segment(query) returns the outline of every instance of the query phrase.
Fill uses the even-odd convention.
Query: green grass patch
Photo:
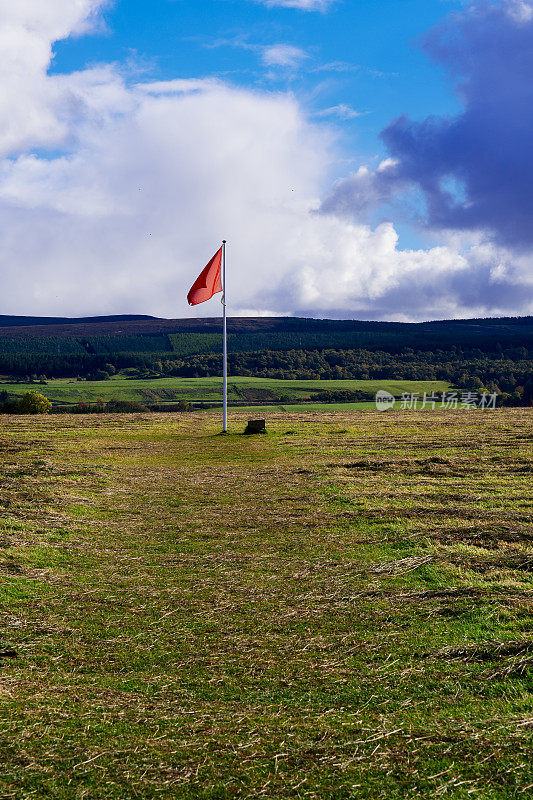
[[[513,800],[529,795],[533,781],[531,757],[533,706],[532,465],[531,410],[476,413],[374,412],[326,407],[292,412],[269,409],[267,436],[241,436],[249,412],[230,411],[230,435],[221,437],[219,414],[0,418],[0,500],[5,514],[0,530],[0,713],[1,797],[87,800],[143,798],[387,798]]]
[[[78,381],[71,379],[50,380],[46,385],[15,383],[0,383],[0,389],[19,396],[35,388],[53,402],[70,404],[78,402],[115,399],[148,402],[170,401],[181,398],[194,402],[214,402],[222,400],[222,378],[166,378],[147,380],[131,380],[118,376],[108,381]],[[449,384],[439,381],[395,381],[391,380],[375,381],[353,380],[280,380],[256,378],[229,377],[229,398],[234,402],[246,403],[247,399],[276,401],[277,398],[306,399],[312,394],[324,390],[361,390],[374,393],[381,389],[398,396],[405,392],[427,393],[448,390]]]

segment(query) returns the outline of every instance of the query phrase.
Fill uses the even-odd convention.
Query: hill
[[[47,326],[53,325],[55,326],[87,324],[102,324],[110,322],[130,322],[155,319],[156,318],[146,315],[117,315],[77,318],[57,317],[21,316],[19,315],[0,315],[0,328]]]
[[[497,343],[524,346],[533,344],[533,317],[514,317],[433,321],[418,323],[411,323],[321,319],[290,317],[233,317],[228,320],[229,334],[311,334],[327,343],[335,335],[371,343],[402,346],[407,342],[419,348],[440,345],[470,346],[474,343],[483,348]],[[3,337],[76,337],[109,335],[114,336],[148,336],[177,333],[201,334],[220,333],[220,318],[163,319],[144,315],[124,315],[76,318],[9,316],[0,316],[0,342]],[[121,343],[117,339],[117,352]]]
[[[235,376],[288,380],[376,380],[439,381],[466,389],[486,388],[511,395],[517,393],[516,402],[533,397],[533,317],[457,320],[410,323],[271,317],[239,317],[228,320],[229,370]],[[0,373],[6,381],[25,379],[75,378],[103,380],[119,372],[128,379],[207,378],[221,375],[221,324],[218,318],[162,319],[141,315],[71,318],[0,317]]]

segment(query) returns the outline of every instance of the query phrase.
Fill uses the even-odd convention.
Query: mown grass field
[[[108,381],[50,380],[46,385],[15,383],[1,383],[0,389],[20,396],[30,390],[37,390],[53,402],[62,403],[116,399],[149,402],[171,401],[180,398],[195,402],[221,402],[222,391],[221,378],[167,378],[148,380],[129,380],[122,377],[116,377]],[[295,399],[306,399],[311,393],[323,390],[355,390],[359,389],[373,393],[383,389],[399,396],[404,392],[426,392],[448,390],[449,384],[439,381],[421,381],[385,380],[381,381],[341,380],[336,381],[302,380],[291,381],[255,378],[230,377],[228,399],[233,402],[243,402],[246,398],[246,393],[252,390],[258,395],[283,395]]]
[[[231,413],[231,435],[219,436],[218,414],[30,417],[0,417],[1,474],[0,797],[8,799],[255,798],[442,798],[498,800],[529,797],[533,792],[533,631],[532,410],[460,412],[345,412],[270,413],[267,437],[241,437],[247,414]]]
[[[316,411],[325,412],[337,411],[348,412],[365,409],[370,410],[376,410],[376,406],[375,402],[346,403],[320,403],[312,401],[303,405],[294,405],[281,403],[266,405],[238,406],[238,410],[256,416],[267,415],[271,414],[273,410],[281,411],[282,413],[291,414],[295,413],[299,414],[307,411],[318,412]]]

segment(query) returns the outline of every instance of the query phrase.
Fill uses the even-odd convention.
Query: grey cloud
[[[466,230],[485,230],[499,242],[515,249],[528,248],[533,244],[533,15],[528,14],[529,3],[503,2],[478,2],[461,13],[450,16],[426,37],[425,46],[428,53],[456,77],[464,112],[452,117],[430,117],[418,123],[404,116],[396,120],[381,135],[392,157],[398,160],[397,180],[412,182],[423,191],[427,206],[427,223],[430,227]]]
[[[529,249],[533,244],[533,5],[515,0],[500,0],[496,2],[476,2],[462,12],[450,15],[425,37],[425,50],[455,77],[465,111],[455,116],[433,116],[417,122],[404,115],[392,122],[381,134],[395,167],[371,173],[363,169],[356,175],[339,182],[323,203],[322,211],[362,220],[375,208],[390,201],[411,186],[422,192],[425,202],[424,224],[433,230],[483,231],[497,242],[516,250]]]

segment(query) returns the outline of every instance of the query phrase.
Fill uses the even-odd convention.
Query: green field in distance
[[[118,376],[106,381],[78,381],[71,379],[50,380],[45,385],[18,383],[0,383],[0,389],[12,394],[21,395],[30,390],[36,390],[50,399],[53,403],[70,404],[82,402],[93,402],[99,399],[106,401],[113,399],[137,401],[147,403],[173,402],[182,398],[192,403],[209,402],[221,402],[222,382],[220,377],[204,378],[167,378],[144,380],[131,380]],[[279,380],[264,378],[240,377],[229,377],[229,401],[233,403],[251,404],[306,399],[313,393],[328,390],[362,390],[373,394],[382,388],[397,397],[406,392],[410,393],[441,392],[451,388],[445,381],[366,380]]]

